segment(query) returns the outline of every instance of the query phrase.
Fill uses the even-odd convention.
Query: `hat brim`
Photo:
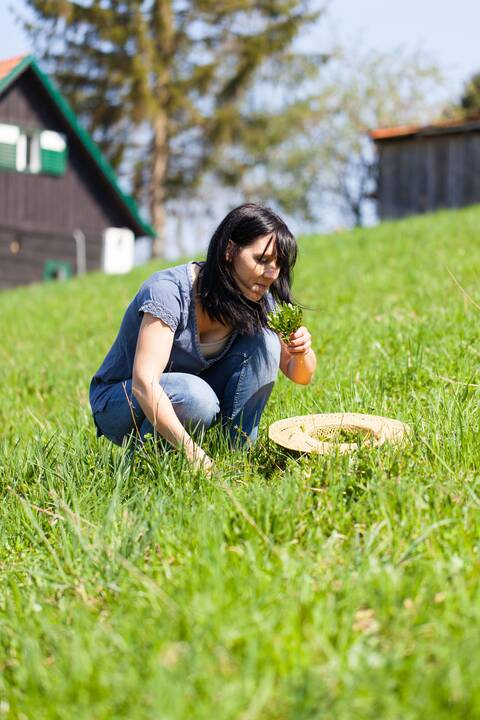
[[[409,425],[394,419],[378,416],[355,413],[331,413],[329,414],[316,414],[292,417],[277,421],[269,426],[269,438],[274,442],[290,450],[307,453],[327,454],[333,452],[345,453],[357,450],[360,445],[379,446],[386,442],[400,443],[410,431]],[[342,442],[342,435],[353,433],[361,437],[355,442]]]

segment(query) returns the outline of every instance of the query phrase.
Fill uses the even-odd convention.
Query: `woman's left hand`
[[[282,347],[280,359],[280,369],[289,379],[296,383],[305,385],[309,384],[313,376],[316,366],[316,359],[315,354],[311,347],[311,336],[306,327],[302,326],[298,330],[291,334],[287,345],[282,342]]]
[[[311,336],[307,328],[302,325],[299,329],[290,335],[287,347],[289,353],[297,355],[298,354],[306,354],[311,347]]]

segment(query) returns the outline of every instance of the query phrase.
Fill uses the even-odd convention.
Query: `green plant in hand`
[[[276,310],[268,313],[268,323],[270,328],[280,335],[283,342],[287,344],[292,333],[299,329],[302,323],[303,317],[303,312],[300,306],[289,303],[283,303]]]

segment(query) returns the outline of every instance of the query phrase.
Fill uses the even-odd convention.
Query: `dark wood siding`
[[[73,236],[50,233],[44,234],[37,232],[25,232],[0,227],[0,289],[11,288],[21,284],[25,284],[42,281],[46,262],[50,260],[59,261],[66,261],[70,263],[75,275],[77,271],[76,245]],[[86,237],[87,263],[87,268],[99,268],[101,260],[101,245],[96,241],[96,237]],[[20,248],[17,253],[12,253],[12,243]]]
[[[32,69],[29,69],[0,96],[0,122],[16,124],[32,129],[57,131],[67,136],[68,164],[66,175],[60,176],[22,173],[0,169],[0,288],[42,279],[45,259],[70,260],[75,265],[75,243],[71,232],[81,228],[87,239],[87,270],[100,268],[103,230],[108,227],[129,227],[138,235],[139,231],[124,208],[114,190],[71,130],[65,118],[53,102]],[[20,252],[15,256],[9,251],[11,239],[17,235],[22,239]]]
[[[480,131],[446,133],[421,137],[397,138],[378,142],[379,164],[378,205],[379,216],[383,219],[396,218],[432,211],[442,208],[456,208],[480,202]]]

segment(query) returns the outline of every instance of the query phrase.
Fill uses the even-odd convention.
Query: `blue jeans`
[[[199,375],[175,372],[163,373],[160,384],[170,400],[177,416],[186,429],[194,435],[200,434],[216,422],[220,420],[233,445],[238,447],[256,441],[261,416],[274,384],[278,370],[280,355],[280,341],[272,331],[265,330],[253,336],[239,335],[227,354]],[[155,435],[151,422],[146,417],[132,391],[132,379],[109,385],[108,399],[102,411],[94,411],[94,420],[101,433],[113,442],[120,445],[125,438],[135,435],[143,440],[147,434]]]

